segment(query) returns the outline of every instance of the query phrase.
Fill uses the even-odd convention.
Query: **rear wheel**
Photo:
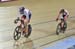
[[[30,24],[28,26],[28,34],[24,37],[28,38],[31,34],[32,28]]]
[[[14,35],[14,40],[19,40],[19,39],[21,36],[21,32],[19,32],[20,28],[18,26],[15,28]]]

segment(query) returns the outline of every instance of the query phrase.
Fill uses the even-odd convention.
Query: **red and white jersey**
[[[66,15],[69,15],[69,13],[65,8],[65,11]]]
[[[65,8],[64,10],[65,12],[64,13],[60,13],[60,18],[63,19],[64,19],[64,16],[68,16],[69,14],[69,13]]]

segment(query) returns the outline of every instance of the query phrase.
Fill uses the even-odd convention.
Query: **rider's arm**
[[[24,15],[26,15],[26,19],[29,19],[29,13],[27,12],[29,12],[27,8],[24,12]]]
[[[65,12],[67,13],[67,17],[69,17],[69,13],[66,9]]]
[[[57,22],[60,16],[60,13],[59,13],[56,19]]]
[[[26,19],[29,19],[29,15],[27,11],[26,14]]]

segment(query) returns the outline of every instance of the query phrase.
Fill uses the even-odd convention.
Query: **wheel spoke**
[[[15,29],[14,36],[14,40],[18,40],[20,38],[21,34],[19,31],[19,28],[17,26]]]

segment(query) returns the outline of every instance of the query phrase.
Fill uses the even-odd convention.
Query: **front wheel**
[[[60,22],[57,26],[56,31],[56,33],[58,36],[61,31],[61,24]]]
[[[18,25],[15,29],[14,34],[14,40],[19,40],[19,39],[21,36],[21,32],[19,32],[20,29]]]

